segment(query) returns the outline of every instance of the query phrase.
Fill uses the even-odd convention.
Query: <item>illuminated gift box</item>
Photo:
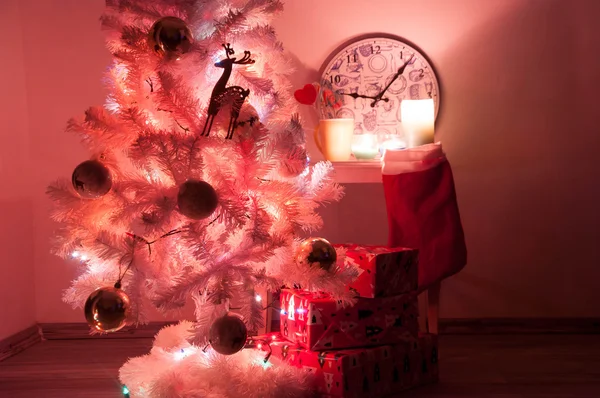
[[[294,343],[288,342],[280,335],[260,336],[255,339],[263,339],[269,344],[262,344],[260,349],[271,352],[272,363],[281,360],[312,373],[312,389],[322,396],[354,398],[379,398],[418,386],[433,383],[438,380],[438,349],[437,336],[423,333],[416,342],[365,348],[318,352],[307,350]]]
[[[341,303],[325,294],[314,293],[302,290],[282,289],[280,297],[281,308],[280,323],[280,333],[287,339],[311,350],[319,351],[344,348],[373,346],[403,342],[415,342],[418,332],[418,307],[416,295],[408,294],[384,298],[358,298],[356,303],[352,306],[343,307]]]
[[[345,262],[356,266],[360,271],[359,277],[348,286],[360,297],[374,298],[395,296],[416,290],[418,285],[418,250],[405,248],[390,248],[382,246],[368,246],[352,244],[353,245],[333,245],[337,248],[346,248],[346,254]]]

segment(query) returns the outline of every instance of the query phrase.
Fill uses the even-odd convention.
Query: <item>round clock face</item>
[[[419,51],[398,39],[374,37],[355,41],[334,55],[323,71],[322,79],[330,84],[333,90],[338,93],[343,105],[339,108],[332,110],[338,118],[353,118],[355,122],[355,134],[372,133],[377,135],[380,141],[384,141],[392,135],[404,139],[400,113],[400,101],[407,99],[415,100],[432,98],[434,100],[436,117],[439,106],[439,85],[433,69],[424,56]]]

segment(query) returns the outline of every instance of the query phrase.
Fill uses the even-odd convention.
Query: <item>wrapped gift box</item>
[[[418,306],[416,296],[409,294],[385,298],[359,298],[353,306],[342,307],[342,304],[326,295],[299,290],[282,289],[280,297],[281,307],[280,332],[287,339],[294,342],[307,349],[318,351],[356,347],[363,347],[416,341],[418,330]]]
[[[271,356],[312,373],[312,387],[320,396],[354,398],[378,398],[388,396],[413,387],[436,382],[438,378],[438,350],[436,335],[423,335],[414,343],[402,343],[396,345],[333,351],[317,352],[307,350],[278,336],[274,339],[265,335],[265,341],[270,341]]]
[[[354,245],[334,245],[335,247],[346,249],[346,264],[356,266],[360,271],[360,276],[348,286],[361,297],[374,298],[395,296],[416,290],[418,285],[418,250],[405,248],[389,248],[381,246],[362,246]]]
[[[421,368],[419,374],[419,385],[434,383],[437,382],[439,377],[438,356],[438,342],[437,335],[431,334],[421,334],[419,337],[419,350],[422,355],[421,360]]]

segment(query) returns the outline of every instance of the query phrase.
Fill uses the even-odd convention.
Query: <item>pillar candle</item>
[[[403,100],[401,103],[401,118],[406,141],[409,148],[427,144],[434,142],[434,131],[435,111],[433,99],[424,99],[422,100]]]

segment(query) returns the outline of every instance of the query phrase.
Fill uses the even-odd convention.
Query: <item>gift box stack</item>
[[[346,250],[346,262],[353,262],[360,270],[360,275],[349,287],[358,297],[355,305],[348,307],[324,294],[299,290],[283,289],[280,296],[281,312],[279,334],[257,337],[269,342],[272,356],[313,373],[313,389],[323,397],[381,397],[417,386],[437,381],[438,371],[438,359],[437,336],[418,332],[417,280],[418,276],[418,251],[412,249],[349,245],[342,245]]]

